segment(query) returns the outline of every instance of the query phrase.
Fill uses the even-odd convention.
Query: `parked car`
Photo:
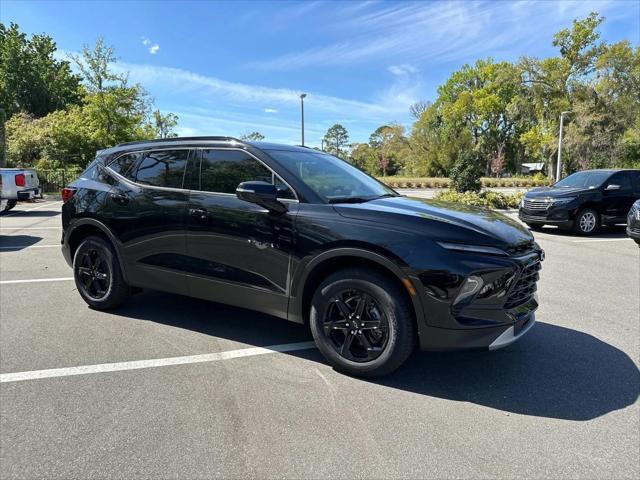
[[[628,236],[633,239],[640,245],[640,199],[634,203],[629,211],[627,218],[627,226],[626,231]]]
[[[32,169],[14,168],[0,168],[0,175],[2,178],[1,198],[6,201],[6,205],[0,211],[10,210],[20,201],[29,200],[43,195],[40,189],[39,180],[36,171]]]
[[[570,175],[550,187],[535,188],[526,193],[522,200],[519,210],[519,218],[533,229],[540,228],[546,225],[555,225],[563,229],[573,229],[577,234],[588,235],[596,233],[601,225],[612,225],[626,222],[626,215],[634,201],[640,198],[640,170],[585,170]]]
[[[513,343],[533,326],[537,307],[536,284],[543,254],[530,232],[514,220],[487,209],[407,198],[338,158],[307,148],[257,142],[243,142],[225,137],[195,137],[124,144],[101,152],[82,175],[62,191],[63,255],[73,270],[78,291],[86,303],[99,310],[119,307],[135,289],[150,288],[252,309],[309,326],[319,349],[333,366],[350,374],[370,376],[388,374],[404,362],[417,344],[424,350],[448,350],[474,348],[496,349]]]
[[[0,175],[0,212],[3,212],[6,208],[8,203],[7,199],[4,198],[3,187],[2,175]]]

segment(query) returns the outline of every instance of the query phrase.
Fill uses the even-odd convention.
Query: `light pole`
[[[558,152],[557,163],[556,182],[560,180],[562,170],[561,169],[561,152],[562,148],[563,128],[563,123],[564,115],[569,114],[571,111],[563,111],[560,115],[560,124],[559,135]]]
[[[304,146],[304,99],[306,96],[305,92],[300,95],[301,103],[301,145]]]
[[[321,139],[321,149],[324,153],[324,139]]]

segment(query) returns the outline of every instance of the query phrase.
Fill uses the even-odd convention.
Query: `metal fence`
[[[50,170],[38,169],[37,173],[42,190],[46,193],[58,193],[67,185],[78,177],[82,171],[81,169],[54,169]]]

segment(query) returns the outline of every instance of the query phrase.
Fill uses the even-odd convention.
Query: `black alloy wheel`
[[[373,377],[385,375],[397,369],[410,355],[416,344],[416,326],[412,305],[408,295],[399,282],[394,280],[392,275],[365,268],[351,268],[338,271],[330,275],[318,286],[311,302],[310,327],[318,349],[335,369],[351,375]]]
[[[127,300],[131,293],[129,285],[124,281],[120,267],[114,248],[106,238],[95,236],[90,236],[83,240],[75,252],[73,265],[75,282],[79,292],[87,304],[94,308],[103,310],[117,307]]]
[[[335,294],[325,312],[323,323],[323,333],[328,342],[341,357],[356,362],[368,362],[379,357],[388,343],[389,337],[389,321],[376,302],[371,296],[358,289],[348,289]]]

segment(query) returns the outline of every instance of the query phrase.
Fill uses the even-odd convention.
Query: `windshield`
[[[610,176],[610,172],[586,171],[575,173],[561,180],[554,185],[554,187],[561,188],[595,188],[601,185]]]
[[[285,168],[298,177],[310,188],[324,200],[330,203],[349,202],[362,202],[385,196],[397,196],[394,191],[346,162],[336,157],[320,152],[311,151],[307,152],[279,150],[269,150],[269,154]]]

